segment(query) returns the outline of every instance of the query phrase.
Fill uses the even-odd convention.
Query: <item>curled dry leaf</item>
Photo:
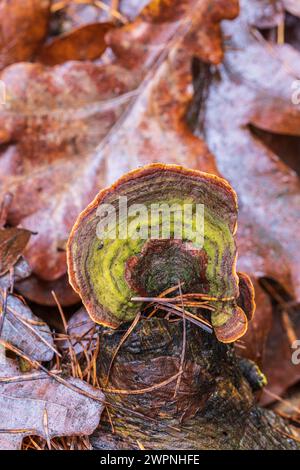
[[[24,437],[30,435],[38,435],[48,441],[56,436],[90,435],[98,425],[103,408],[104,397],[101,391],[94,388],[81,380],[73,378],[65,379],[64,383],[58,382],[44,372],[36,371],[24,374],[19,370],[14,362],[6,358],[2,358],[0,365],[0,420],[1,424],[0,435],[0,449],[20,449]]]
[[[46,65],[55,65],[63,63],[70,60],[93,60],[101,56],[107,46],[105,40],[105,34],[113,27],[112,23],[91,23],[83,26],[62,35],[49,40],[39,51],[36,60]]]
[[[173,165],[152,164],[126,174],[112,186],[101,191],[94,200],[79,216],[71,233],[67,249],[70,282],[81,297],[92,319],[100,324],[116,328],[123,322],[134,320],[141,307],[141,303],[133,303],[132,298],[138,295],[147,297],[156,296],[182,282],[182,292],[201,294],[213,301],[211,319],[217,339],[225,343],[233,342],[244,335],[247,329],[247,317],[251,319],[254,311],[253,288],[248,276],[235,272],[236,250],[234,239],[237,215],[237,202],[235,193],[227,183],[219,177]],[[169,236],[160,240],[160,234],[164,232],[159,212],[153,213],[152,208],[155,203],[160,207],[172,207],[173,221]],[[146,207],[145,211],[130,214],[131,220],[127,229],[122,209],[119,205],[120,198],[126,201],[126,207]],[[105,227],[115,227],[115,236],[105,236],[107,232],[98,230],[105,213],[101,214],[101,207],[108,208],[107,204],[113,205],[114,210],[105,217]],[[183,225],[182,213],[188,203],[194,208],[189,226]],[[202,237],[195,207],[205,206]]]
[[[1,69],[10,64],[22,61],[30,60],[46,36],[48,25],[50,10],[50,0],[2,0],[0,6],[0,30],[1,34],[0,45],[0,67]]]
[[[7,144],[1,155],[0,178],[3,182],[3,193],[9,188],[14,197],[9,213],[9,221],[39,233],[29,242],[26,254],[34,273],[45,280],[55,280],[66,273],[65,253],[58,248],[65,241],[78,214],[106,183],[116,179],[116,167],[119,174],[142,163],[159,160],[183,164],[208,171],[216,171],[213,159],[204,143],[192,135],[186,124],[185,116],[192,98],[191,57],[195,56],[217,64],[222,58],[220,22],[223,18],[233,18],[238,12],[236,0],[214,2],[198,0],[178,1],[168,6],[168,21],[160,24],[155,21],[156,2],[132,24],[108,34],[108,41],[118,58],[113,65],[101,66],[85,63],[70,63],[51,68],[39,65],[21,64],[7,68],[0,78],[6,83],[11,97],[5,110],[0,114],[1,132],[1,144]],[[127,115],[118,120],[128,104]],[[141,97],[132,106],[133,95]]]

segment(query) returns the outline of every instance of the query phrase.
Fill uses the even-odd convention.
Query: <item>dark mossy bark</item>
[[[139,448],[139,442],[147,449],[296,449],[300,447],[296,442],[285,435],[291,433],[287,423],[269,411],[258,408],[255,404],[253,394],[249,384],[243,375],[232,347],[218,342],[214,336],[189,323],[186,329],[186,347],[183,370],[175,397],[177,378],[163,386],[141,394],[125,393],[129,391],[145,389],[161,383],[174,376],[180,369],[183,342],[182,321],[172,322],[162,319],[154,318],[150,320],[141,320],[122,346],[115,358],[108,385],[106,380],[112,356],[126,330],[125,326],[115,330],[101,329],[101,348],[98,361],[98,373],[102,387],[123,391],[123,393],[106,393],[114,434],[110,422],[105,420],[91,439],[94,449],[130,449]]]

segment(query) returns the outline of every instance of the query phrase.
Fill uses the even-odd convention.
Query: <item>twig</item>
[[[201,328],[207,332],[211,334],[213,330],[209,324],[203,320],[185,311],[186,315],[186,319],[192,323],[193,323]],[[183,314],[179,311],[178,311],[173,308],[174,306],[171,307],[166,305],[163,305],[159,307],[161,309],[178,316],[179,316],[181,319]]]
[[[277,44],[279,44],[281,45],[285,43],[285,25],[284,20],[278,25],[277,30]]]
[[[184,363],[185,358],[186,346],[186,318],[184,305],[182,297],[182,291],[181,286],[179,281],[178,286],[179,290],[182,301],[183,325],[183,333],[182,346],[182,350],[179,370],[180,374],[178,377],[175,388],[174,395],[174,399],[176,396],[180,386]]]
[[[49,450],[51,449],[51,444],[49,432],[48,417],[47,409],[45,407],[43,415],[43,423],[44,431],[46,436],[46,440]]]
[[[277,427],[278,428],[274,428],[278,431],[283,435],[295,441],[300,443],[300,437],[297,437],[292,435],[285,432],[279,428]]]
[[[85,5],[93,5],[107,12],[111,16],[117,19],[122,23],[124,24],[128,23],[128,19],[123,15],[115,8],[111,7],[103,2],[104,1],[96,0],[73,0],[73,2],[72,3],[80,5],[80,4]],[[62,0],[62,1],[55,4],[51,6],[51,10],[53,14],[63,9],[67,6],[68,6],[68,2],[66,0]]]
[[[32,373],[30,374],[26,373],[28,374],[19,375],[11,377],[0,377],[0,383],[17,383],[29,381],[46,379],[48,376],[41,373]],[[52,371],[53,374],[59,374],[63,371],[58,370],[60,371]]]
[[[4,322],[7,310],[7,289],[4,290],[2,305],[2,308],[0,320],[0,337],[1,337],[3,329]]]
[[[286,404],[292,409],[298,413],[296,414],[300,414],[300,409],[288,401],[277,395],[265,388],[263,390],[264,394],[265,393],[276,400],[276,401],[280,401],[282,403]]]
[[[16,311],[9,307],[8,309],[11,314],[21,323],[32,332],[32,334],[39,338],[40,341],[42,342],[54,352],[57,356],[62,357],[61,355],[54,346],[45,339],[36,329],[31,326],[29,320],[25,319],[18,313]]]
[[[141,316],[141,313],[139,312],[130,326],[121,339],[118,345],[113,354],[109,367],[105,383],[105,387],[107,387],[109,380],[111,370],[115,359],[121,347],[134,329],[138,322]]]
[[[183,372],[178,372],[178,373],[160,383],[154,385],[143,389],[133,390],[118,389],[108,388],[103,389],[103,393],[107,393],[125,395],[136,395],[148,393],[161,388],[167,385],[177,379],[177,377]]]

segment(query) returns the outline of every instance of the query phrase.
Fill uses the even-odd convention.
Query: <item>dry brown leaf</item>
[[[37,371],[24,374],[19,370],[14,362],[6,358],[2,358],[0,365],[0,420],[1,424],[0,435],[0,449],[20,449],[24,437],[30,435],[38,435],[48,441],[55,436],[90,435],[98,425],[103,408],[104,397],[101,391],[94,388],[81,380],[73,378],[66,379],[66,385],[59,383],[44,372]],[[85,395],[86,394],[94,396],[95,400]],[[66,386],[76,387],[77,391]]]
[[[113,23],[91,23],[83,26],[57,37],[50,39],[40,50],[36,58],[36,60],[46,65],[54,65],[61,64],[69,60],[93,60],[101,56],[107,46],[105,39],[105,34],[113,27]]]
[[[65,253],[58,249],[67,238],[76,217],[102,186],[115,177],[112,166],[120,173],[146,161],[167,161],[214,171],[214,162],[205,145],[190,132],[185,122],[185,115],[192,98],[192,80],[190,66],[191,57],[196,55],[207,61],[218,63],[222,58],[221,38],[219,23],[224,17],[231,18],[237,14],[237,0],[216,2],[212,9],[209,0],[178,1],[170,6],[174,18],[178,19],[178,12],[184,4],[188,13],[181,21],[155,24],[155,9],[150,22],[146,22],[141,15],[132,25],[110,34],[109,41],[118,58],[115,64],[104,67],[86,63],[70,63],[48,69],[40,65],[21,64],[7,68],[0,78],[7,84],[11,98],[6,109],[0,116],[0,122],[3,126],[1,142],[7,146],[1,157],[0,178],[3,182],[3,194],[9,189],[14,196],[9,215],[9,222],[39,232],[29,243],[26,255],[35,273],[45,280],[55,280],[66,272]],[[132,96],[130,90],[135,89],[140,98],[131,109],[130,123],[135,123],[134,128],[130,127],[128,116],[124,116],[108,136],[109,130],[119,117]],[[151,65],[151,74],[137,87]],[[128,53],[128,38],[130,46],[132,63]],[[135,135],[137,128],[141,132],[139,140]],[[100,147],[95,151],[97,144],[106,136]],[[147,152],[141,160],[140,151]],[[150,40],[150,47],[143,47]]]
[[[264,373],[267,373],[264,367],[265,361],[265,354],[267,343],[267,339],[270,333],[272,325],[272,307],[271,302],[267,294],[262,289],[255,278],[252,279],[255,291],[255,302],[257,306],[256,311],[249,325],[246,333],[243,337],[241,341],[235,344],[237,354],[252,360],[261,368],[262,368]]]
[[[67,273],[58,279],[53,281],[46,281],[33,274],[15,283],[16,291],[29,300],[45,306],[55,306],[55,301],[51,292],[55,292],[62,306],[71,306],[80,303],[80,298],[69,284]]]
[[[0,6],[0,31],[1,35],[0,44],[0,69],[10,64],[21,61],[30,60],[46,36],[50,11],[50,0],[2,0]]]
[[[292,102],[293,84],[300,76],[300,53],[287,44],[278,44],[266,41],[258,28],[275,28],[283,22],[282,2],[253,2],[241,0],[241,15],[235,21],[223,23],[223,31],[228,39],[224,62],[212,79],[206,105],[204,136],[210,149],[215,155],[219,171],[231,183],[238,193],[240,211],[238,237],[239,255],[238,268],[251,275],[254,282],[261,277],[272,278],[282,285],[296,300],[300,301],[300,240],[298,227],[300,216],[300,190],[299,177],[251,130],[250,124],[269,132],[294,136],[300,136],[300,108]],[[247,347],[246,354],[259,358],[268,379],[270,390],[281,393],[299,378],[299,367],[291,363],[291,352],[284,329],[276,327],[276,319],[271,330],[270,306],[261,300],[261,294],[258,289],[257,312],[245,340]],[[254,348],[252,343],[255,338],[257,342]]]
[[[21,258],[17,262],[14,266],[12,271],[0,277],[0,301],[1,305],[0,314],[0,338],[8,342],[22,350],[34,360],[43,361],[50,361],[54,355],[55,349],[52,335],[48,325],[33,314],[22,298],[12,294],[14,283],[23,279],[30,275],[31,272],[27,262]]]
[[[292,290],[296,298],[300,300],[300,242],[298,224],[300,213],[300,186],[298,176],[282,162],[252,134],[248,126],[250,124],[275,133],[284,133],[290,135],[299,135],[300,123],[300,108],[292,103],[292,84],[300,74],[300,54],[288,45],[277,45],[266,42],[255,27],[249,24],[246,12],[243,8],[247,1],[242,0],[241,5],[242,9],[240,18],[231,23],[227,22],[224,26],[224,35],[231,37],[223,64],[212,83],[206,104],[205,135],[211,150],[215,154],[219,170],[238,192],[241,217],[241,239],[247,229],[253,240],[257,240],[256,256],[248,256],[248,273],[257,276],[266,276],[276,279],[288,290]],[[273,18],[270,14],[269,21]]]
[[[104,68],[90,63],[70,62],[63,65],[50,68],[37,64],[20,64],[7,68],[2,74],[1,78],[7,85],[11,98],[5,111],[1,113],[1,142],[7,146],[2,153],[0,165],[0,178],[4,195],[8,191],[4,188],[9,188],[14,197],[8,215],[8,222],[13,225],[21,223],[25,228],[34,227],[37,234],[31,240],[26,251],[27,258],[34,271],[46,280],[55,280],[66,272],[65,253],[61,246],[66,242],[71,227],[78,213],[91,199],[100,183],[99,173],[103,170],[98,156],[93,153],[98,143],[119,116],[130,96],[123,94],[135,86],[136,80],[129,72],[114,65]]]
[[[15,264],[22,254],[31,236],[31,232],[27,230],[12,227],[10,228],[0,229],[0,276],[4,275]]]
[[[294,364],[292,361],[292,355],[295,350],[292,347],[283,324],[281,312],[276,311],[273,317],[273,324],[272,329],[267,339],[267,341],[263,365],[263,370],[267,377],[268,381],[267,390],[273,394],[280,396],[284,394],[286,390],[295,384],[300,381],[300,365]],[[297,338],[300,338],[300,318],[299,311],[295,314],[290,316]],[[276,399],[273,396],[263,392],[261,399],[262,404],[268,404]]]
[[[5,311],[2,329],[1,338],[16,346],[32,358],[39,361],[49,361],[53,358],[55,349],[51,332],[47,324],[34,315],[28,306],[23,302],[21,298],[11,294],[7,295],[7,300],[3,299],[3,292],[0,291],[2,299],[2,316]]]

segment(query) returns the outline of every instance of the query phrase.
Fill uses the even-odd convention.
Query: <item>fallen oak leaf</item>
[[[222,59],[223,55],[220,21],[225,18],[233,19],[238,13],[237,1],[225,2],[219,1],[213,4],[203,1],[197,2],[189,1],[177,1],[175,10],[174,5],[167,1],[152,2],[142,12],[133,24],[129,24],[118,30],[108,33],[107,40],[121,64],[126,59],[133,68],[142,60],[147,63],[153,61],[153,51],[163,50],[162,56],[153,72],[145,83],[131,110],[124,119],[121,126],[115,128],[99,147],[98,152],[102,157],[106,166],[105,185],[110,184],[128,171],[152,162],[175,163],[208,172],[218,174],[214,159],[209,151],[205,142],[194,135],[188,127],[186,116],[193,97],[191,66],[192,60],[196,57],[206,63],[218,64]],[[164,27],[172,18],[171,27]],[[160,12],[164,11],[161,19]],[[167,49],[167,42],[171,43]],[[118,161],[118,166],[114,165]]]
[[[59,247],[63,239],[67,240],[70,228],[80,210],[93,196],[99,183],[100,162],[93,156],[93,152],[98,143],[118,117],[129,98],[125,92],[134,88],[136,84],[136,78],[122,68],[113,65],[105,68],[86,62],[69,62],[63,65],[50,68],[37,64],[20,64],[6,68],[1,78],[10,90],[13,100],[1,115],[0,120],[3,124],[4,142],[8,145],[1,158],[0,178],[4,194],[9,186],[14,197],[8,213],[8,221],[12,226],[22,222],[23,228],[36,227],[37,234],[30,242],[26,251],[26,256],[34,271],[45,280],[55,280],[66,272],[65,254]],[[111,99],[117,95],[121,95],[119,99]],[[25,88],[18,87],[21,81]]]
[[[252,133],[250,124],[267,131],[299,136],[300,115],[298,106],[293,105],[291,97],[292,84],[299,76],[299,53],[287,44],[280,45],[267,42],[256,27],[275,27],[283,22],[283,10],[281,2],[263,2],[263,10],[256,10],[256,16],[248,15],[253,3],[243,0],[241,4],[241,15],[237,20],[223,25],[224,34],[229,38],[224,63],[213,77],[205,107],[205,128],[204,135],[211,150],[215,153],[219,171],[232,183],[237,191],[240,203],[239,258],[239,268],[248,273],[256,283],[261,276],[274,279],[299,301],[300,293],[299,251],[300,243],[298,227],[300,200],[299,177],[281,161],[278,156]],[[270,318],[270,308],[264,311],[263,307],[248,331],[250,342],[255,336],[258,341],[255,352],[245,337],[246,347],[245,354],[258,355],[269,382],[269,388],[281,393],[299,378],[299,366],[286,365],[291,358],[291,352],[287,346],[284,330],[276,326],[277,319]],[[278,352],[274,364],[274,343]],[[235,107],[231,106],[233,101],[240,103]]]
[[[243,9],[248,1],[242,0],[242,15],[231,24],[224,25],[224,34],[231,36],[232,48],[226,51],[224,65],[220,69],[221,79],[214,77],[206,104],[205,137],[211,150],[215,154],[219,170],[234,186],[239,196],[242,217],[257,235],[257,241],[262,233],[265,250],[263,263],[258,266],[255,258],[249,274],[257,273],[277,280],[298,299],[300,295],[299,242],[297,223],[300,216],[300,191],[299,178],[251,133],[248,125],[252,124],[272,132],[285,133],[292,135],[299,135],[300,114],[299,108],[291,103],[291,85],[300,71],[296,61],[300,56],[298,52],[287,45],[270,44],[263,40],[258,39],[257,32],[253,35]],[[230,96],[239,102],[239,107],[232,108]]]
[[[8,187],[14,195],[13,203],[9,215],[10,222],[14,225],[18,223],[32,231],[34,226],[40,232],[29,244],[26,255],[35,273],[45,280],[59,279],[65,272],[65,254],[57,251],[59,241],[68,238],[70,229],[76,217],[101,187],[111,179],[107,150],[108,136],[95,153],[96,146],[121,115],[121,104],[127,103],[133,94],[121,94],[136,88],[134,96],[146,87],[137,88],[149,66],[155,64],[160,56],[161,67],[152,67],[155,84],[150,90],[155,96],[155,88],[161,102],[148,110],[149,102],[140,110],[136,106],[131,117],[135,122],[135,113],[146,115],[155,111],[149,128],[139,120],[140,128],[145,127],[140,142],[132,143],[135,148],[131,160],[127,163],[129,133],[126,139],[126,146],[118,147],[110,160],[118,158],[121,173],[129,166],[132,168],[141,163],[137,157],[141,150],[150,149],[146,158],[149,162],[157,160],[159,145],[151,149],[149,143],[152,130],[160,133],[159,143],[166,144],[161,159],[168,157],[167,161],[184,163],[186,153],[191,153],[190,167],[203,164],[203,169],[210,170],[215,169],[214,162],[204,143],[194,137],[185,123],[185,114],[192,97],[191,88],[190,57],[197,53],[205,60],[217,63],[222,57],[220,22],[224,17],[231,18],[237,13],[237,1],[218,1],[211,10],[211,2],[196,0],[192,2],[176,2],[178,9],[182,3],[195,7],[198,15],[192,15],[188,9],[188,18],[184,17],[182,21],[156,25],[152,21],[148,24],[140,17],[130,30],[126,27],[116,63],[107,67],[98,68],[94,64],[70,63],[49,69],[36,65],[21,65],[10,67],[0,77],[11,89],[14,99],[0,116],[4,128],[2,143],[9,145],[1,158],[5,176],[2,169],[3,191]],[[125,38],[129,35],[136,40],[137,59],[134,70],[130,70]],[[144,47],[142,39],[143,27],[146,39],[154,35],[154,40],[160,47]],[[182,46],[181,52],[172,46],[161,56],[161,45],[167,45],[177,35],[175,43]],[[128,118],[125,122],[118,121],[117,127],[122,127],[122,143],[128,130]],[[201,36],[201,45],[194,48],[193,31]],[[116,53],[118,36],[111,35],[110,43]],[[203,16],[212,27],[212,34],[206,25],[203,31],[198,26],[204,24]],[[164,100],[163,91],[171,84],[170,92]],[[176,75],[172,81],[168,64],[168,57],[171,63],[171,73]],[[170,125],[172,129],[166,142],[166,131]],[[177,149],[177,155],[170,155],[170,149]],[[21,165],[24,172],[20,174],[20,164],[25,161],[27,165]],[[177,129],[183,140],[183,145],[177,135]],[[78,100],[74,103],[74,89]],[[112,100],[116,93],[120,98]],[[171,111],[176,111],[174,120]],[[34,116],[31,110],[34,102]],[[44,151],[41,159],[41,145]],[[183,60],[187,49],[189,53]],[[35,79],[39,72],[39,81]],[[21,81],[24,87],[18,87]]]
[[[24,374],[16,370],[16,365],[6,360],[0,366],[0,419],[3,427],[0,431],[0,449],[20,449],[24,437],[33,434],[48,439],[58,436],[90,435],[98,426],[103,407],[104,396],[101,391],[94,388],[81,380],[73,378],[65,379],[66,385],[57,381],[44,372],[39,372]],[[47,426],[45,426],[45,412],[47,416]]]
[[[31,59],[45,37],[47,32],[48,24],[50,13],[50,0],[2,0],[0,6],[0,38],[0,69],[15,62],[29,60]]]

